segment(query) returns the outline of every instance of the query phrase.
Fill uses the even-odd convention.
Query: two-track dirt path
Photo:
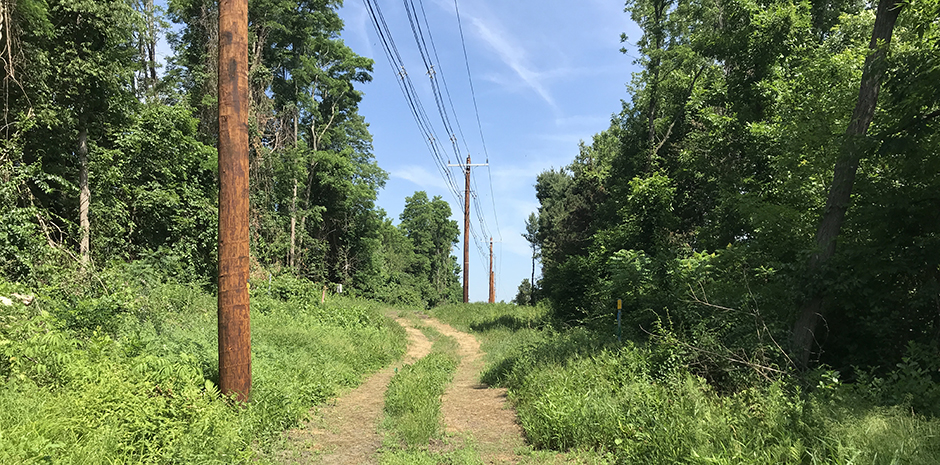
[[[450,326],[433,319],[427,319],[424,323],[445,335],[456,339],[460,347],[459,352],[461,360],[452,382],[446,390],[442,400],[442,414],[446,432],[469,436],[474,443],[484,462],[490,464],[516,463],[514,450],[523,445],[522,430],[517,421],[515,411],[509,408],[506,397],[507,391],[503,388],[490,388],[478,381],[483,367],[483,354],[479,343],[473,335],[458,331]]]
[[[287,432],[288,449],[278,457],[281,463],[361,464],[378,463],[376,453],[383,441],[379,429],[383,415],[384,393],[397,367],[414,362],[428,354],[432,343],[408,320],[395,317],[395,321],[406,329],[409,341],[405,359],[374,374],[361,385],[324,406],[319,407],[310,415],[313,419],[302,427]],[[514,449],[523,444],[521,428],[517,424],[514,411],[507,407],[505,390],[488,388],[478,382],[483,363],[479,344],[474,336],[459,331],[434,319],[426,318],[421,323],[457,340],[461,361],[442,399],[442,415],[446,432],[455,436],[458,441],[470,440],[487,464],[515,463]]]
[[[429,353],[432,343],[405,319],[395,317],[396,322],[404,327],[408,336],[408,349],[402,361],[391,365],[371,376],[358,387],[327,404],[316,408],[311,415],[313,419],[300,428],[290,430],[287,434],[291,451],[278,458],[283,463],[368,464],[377,463],[375,455],[383,440],[379,432],[379,423],[383,417],[384,393],[398,366],[416,362]]]

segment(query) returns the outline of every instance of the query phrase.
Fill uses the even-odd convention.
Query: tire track
[[[507,390],[503,388],[491,388],[479,382],[479,377],[483,367],[483,354],[479,343],[473,335],[459,331],[450,326],[435,319],[429,318],[423,322],[441,333],[456,339],[460,347],[459,352],[461,360],[452,382],[445,392],[442,402],[442,413],[446,432],[469,437],[486,464],[504,464],[517,462],[516,449],[524,445],[523,434],[514,410],[507,404]]]
[[[302,427],[287,432],[288,449],[281,453],[278,461],[282,463],[359,464],[377,464],[376,453],[382,442],[382,437],[379,431],[379,424],[383,417],[384,393],[398,366],[415,362],[429,354],[432,343],[406,319],[394,318],[396,322],[405,328],[409,340],[407,352],[403,360],[375,373],[358,387],[334,400],[329,405],[317,407],[312,420]]]

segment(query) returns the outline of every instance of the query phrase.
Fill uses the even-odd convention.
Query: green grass
[[[873,407],[848,386],[837,386],[807,394],[784,381],[757,383],[732,395],[718,395],[704,380],[689,373],[681,359],[667,347],[654,344],[617,343],[608,336],[581,328],[553,329],[543,309],[481,304],[435,308],[433,315],[455,326],[477,332],[488,355],[483,381],[507,387],[530,445],[540,450],[594,450],[598,462],[622,463],[815,464],[935,464],[940,456],[940,420],[914,414],[902,407]]]
[[[31,305],[0,306],[0,463],[94,463],[117,462],[176,463],[239,463],[272,461],[272,448],[283,430],[299,423],[311,407],[348,386],[357,385],[365,375],[386,365],[404,353],[404,331],[383,317],[377,304],[350,300],[333,300],[322,306],[318,301],[287,301],[260,293],[251,297],[253,386],[250,404],[237,406],[220,395],[217,388],[216,299],[192,284],[146,283],[131,290],[97,297],[67,296],[49,290]],[[32,290],[0,282],[0,295]]]
[[[380,455],[380,463],[387,465],[423,464],[476,465],[483,463],[478,452],[468,441],[443,436],[441,420],[441,401],[446,388],[451,381],[459,362],[458,345],[455,339],[441,334],[432,328],[420,326],[420,322],[411,318],[432,343],[431,352],[420,360],[397,371],[390,383],[385,395],[385,420],[383,424],[387,433]]]
[[[385,465],[480,465],[484,463],[475,449],[463,445],[458,448],[448,450],[446,446],[444,450],[432,450],[427,446],[411,447],[406,449],[396,448],[386,448],[382,451],[380,464]]]

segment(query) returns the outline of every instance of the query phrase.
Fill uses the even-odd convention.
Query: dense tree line
[[[770,372],[824,364],[854,377],[871,367],[894,368],[897,363],[925,363],[940,345],[940,197],[940,22],[940,4],[936,0],[807,2],[768,0],[722,0],[706,3],[682,0],[629,0],[625,9],[643,30],[637,42],[640,70],[630,83],[631,98],[569,166],[541,173],[537,179],[537,230],[525,234],[541,258],[543,275],[534,288],[535,297],[549,301],[559,319],[578,324],[610,324],[617,299],[623,299],[626,321],[642,335],[675,342],[696,370],[724,387],[740,368]]]
[[[215,272],[217,225],[216,103],[218,28],[217,3],[210,0],[170,0],[164,12],[150,0],[0,0],[4,103],[0,160],[0,273],[13,280],[40,282],[64,266],[86,271],[140,259],[157,259],[180,275],[208,281]],[[249,5],[250,161],[250,232],[254,273],[289,273],[311,281],[338,283],[366,296],[425,306],[452,298],[457,282],[449,250],[458,236],[446,203],[416,192],[397,227],[375,203],[377,192],[388,176],[375,162],[368,126],[357,110],[363,93],[356,86],[371,80],[372,60],[356,54],[339,38],[343,25],[337,13],[341,1],[251,0]],[[169,35],[173,51],[162,74],[156,71],[157,36],[168,31],[169,20],[179,26]]]

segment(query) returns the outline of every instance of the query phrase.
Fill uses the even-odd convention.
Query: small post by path
[[[618,298],[617,303],[617,331],[618,343],[621,342],[621,318],[622,300]]]

